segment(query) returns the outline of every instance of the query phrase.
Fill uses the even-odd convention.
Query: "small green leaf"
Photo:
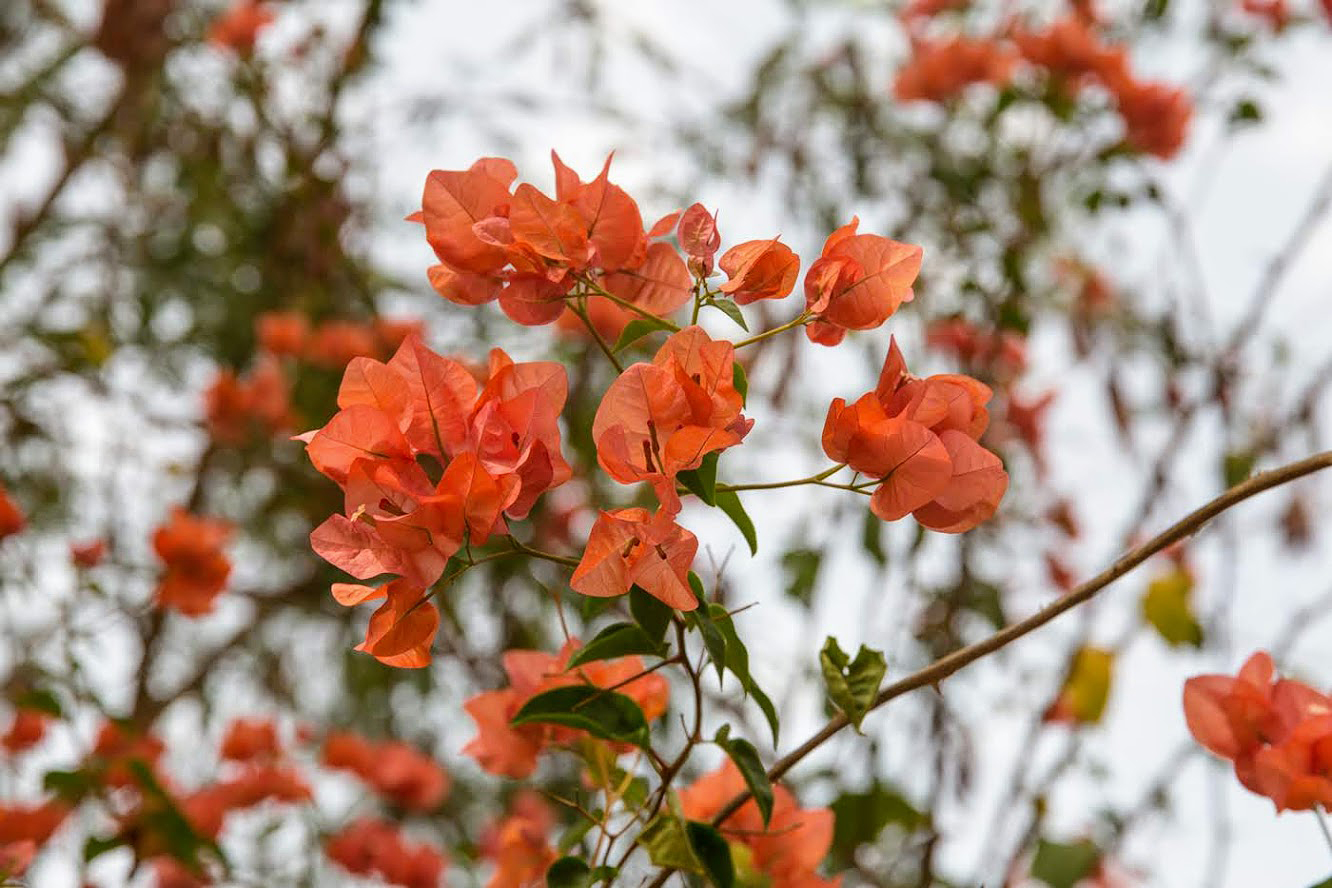
[[[882,541],[882,532],[884,524],[873,512],[866,510],[864,516],[864,522],[862,528],[861,547],[880,566],[886,564],[887,560]]]
[[[1203,630],[1193,611],[1191,600],[1193,581],[1191,575],[1181,567],[1175,569],[1151,581],[1141,601],[1141,606],[1144,619],[1155,628],[1162,638],[1172,647],[1184,645],[1200,647],[1203,641]]]
[[[44,773],[43,778],[43,789],[57,796],[64,801],[76,804],[96,789],[97,783],[87,771],[81,770],[66,771],[55,770]]]
[[[46,689],[33,689],[19,695],[13,701],[15,708],[40,712],[55,718],[63,718],[63,709],[57,697],[50,691]]]
[[[663,654],[663,645],[649,637],[645,631],[637,625],[625,622],[613,624],[605,629],[571,656],[565,670],[567,671],[585,663],[615,658],[635,654],[659,655]]]
[[[686,613],[686,619],[699,631],[705,647],[717,671],[719,683],[723,681],[723,671],[726,665],[727,649],[726,638],[714,622],[709,605],[705,596],[701,579],[692,570],[688,575],[689,583],[699,603],[699,608]]]
[[[562,725],[583,730],[595,737],[616,742],[628,743],[642,747],[648,742],[648,728],[645,717],[637,704],[625,695],[585,685],[573,685],[554,689],[537,695],[525,703],[511,721],[514,726],[534,723]]]
[[[861,646],[854,660],[850,660],[833,637],[829,636],[820,654],[820,662],[828,693],[833,702],[849,719],[857,729],[873,702],[886,671],[886,662],[882,653]]]
[[[1100,721],[1107,705],[1113,681],[1114,653],[1109,650],[1087,646],[1075,652],[1068,676],[1049,717],[1071,721],[1082,724],[1094,724]]]
[[[713,451],[705,456],[698,468],[679,472],[676,479],[708,506],[717,506],[716,480],[719,451]]]
[[[726,667],[739,679],[744,690],[758,704],[768,723],[772,733],[774,746],[778,743],[779,723],[775,708],[766,694],[754,680],[749,670],[749,660],[747,648],[740,639],[731,617],[721,605],[714,603],[708,606],[709,615],[713,624],[721,635],[725,643],[725,657]]]
[[[714,298],[710,304],[719,309],[744,330],[749,333],[749,329],[739,306],[733,301],[728,299]]]
[[[732,376],[733,386],[742,397],[742,402],[747,403],[748,384],[746,372],[741,364],[737,360],[733,364]]]
[[[786,594],[808,608],[811,602],[812,593],[817,581],[822,559],[822,551],[810,549],[794,549],[783,554],[781,561],[786,577]]]
[[[733,888],[735,881],[735,868],[729,845],[723,836],[711,825],[695,821],[688,821],[686,825],[686,833],[696,855],[702,864],[706,875],[716,888]]]
[[[630,590],[629,597],[630,613],[649,638],[659,642],[664,638],[665,633],[671,622],[673,612],[671,608],[635,584]]]
[[[581,859],[569,855],[558,859],[551,864],[546,871],[546,885],[550,888],[583,888],[590,884],[590,869],[587,863]]]
[[[717,490],[716,495],[716,504],[733,522],[741,532],[750,548],[752,554],[757,554],[758,549],[756,531],[752,521],[746,512],[736,492],[728,490]]]
[[[1101,857],[1099,848],[1088,840],[1067,844],[1050,842],[1042,838],[1038,843],[1030,871],[1032,876],[1044,882],[1051,888],[1071,888],[1094,871]]]
[[[628,322],[612,348],[612,352],[619,352],[645,336],[658,330],[670,330],[669,324],[661,320],[638,317]]]
[[[577,820],[573,823],[562,833],[557,842],[557,849],[562,853],[566,853],[571,849],[578,845],[591,829],[598,824],[599,820],[593,819],[588,817],[580,811]],[[600,818],[602,814],[601,809],[592,812],[592,818]]]
[[[90,862],[100,856],[125,845],[127,840],[120,836],[113,836],[102,838],[93,836],[88,838],[84,845],[83,852],[83,858],[85,862]]]
[[[670,867],[698,874],[705,872],[703,865],[696,855],[686,830],[684,821],[671,812],[663,812],[647,825],[639,836],[639,843],[647,849],[651,862],[660,867]]]
[[[1226,487],[1233,487],[1243,482],[1252,474],[1256,461],[1256,454],[1249,452],[1238,451],[1226,454],[1223,461],[1223,477]]]
[[[773,788],[755,747],[744,738],[729,738],[729,724],[717,731],[715,741],[727,754],[738,768],[760,812],[765,827],[769,824],[774,801]]]

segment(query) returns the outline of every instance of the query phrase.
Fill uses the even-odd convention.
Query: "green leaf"
[[[679,472],[676,479],[708,506],[717,506],[716,493],[717,464],[720,452],[714,451],[705,456],[698,468]]]
[[[770,699],[754,680],[749,670],[749,660],[747,648],[740,639],[734,625],[734,621],[721,605],[713,603],[707,606],[712,623],[720,633],[725,643],[725,665],[740,681],[747,694],[755,700],[766,718],[772,733],[774,748],[778,742],[779,724],[777,713]]]
[[[742,738],[729,738],[729,725],[724,725],[716,734],[715,741],[727,754],[738,768],[760,812],[765,827],[769,824],[774,801],[773,788],[756,749],[750,742]]]
[[[695,852],[686,830],[684,821],[672,813],[663,811],[646,826],[639,837],[639,843],[647,849],[651,862],[660,867],[671,867],[702,875],[704,867]]]
[[[614,624],[603,630],[586,645],[574,652],[566,667],[566,671],[588,662],[604,660],[635,654],[662,655],[665,649],[661,642],[653,640],[640,626],[631,623],[623,622]]]
[[[1143,11],[1143,18],[1149,21],[1154,21],[1162,19],[1168,10],[1169,0],[1146,0]]]
[[[701,862],[707,877],[716,888],[733,888],[735,881],[735,868],[729,845],[723,836],[711,825],[695,821],[688,821],[686,825],[686,833],[696,855]]]
[[[1256,461],[1256,453],[1238,451],[1226,454],[1223,461],[1223,479],[1226,487],[1233,487],[1243,482],[1252,474]]]
[[[1095,844],[1087,840],[1067,844],[1050,842],[1042,838],[1038,843],[1036,853],[1031,866],[1030,874],[1052,888],[1071,888],[1094,871],[1101,857],[1101,852]]]
[[[1260,106],[1252,98],[1243,98],[1234,105],[1229,113],[1227,122],[1233,130],[1259,123],[1263,120],[1264,115]]]
[[[741,364],[737,360],[733,364],[732,378],[733,376],[733,386],[742,397],[742,402],[747,402],[748,384],[746,372]]]
[[[783,554],[781,561],[786,577],[786,594],[808,608],[811,602],[812,593],[816,583],[822,560],[822,551],[810,549],[795,549]]]
[[[744,330],[749,333],[748,326],[738,305],[732,300],[719,298],[715,298],[709,303],[713,306],[719,309]]]
[[[83,852],[83,858],[85,862],[90,862],[100,856],[125,845],[128,841],[120,836],[113,836],[102,838],[93,836],[88,838],[84,845]]]
[[[618,352],[622,350],[647,335],[658,330],[670,330],[669,324],[661,320],[638,317],[628,322],[612,348],[612,352]]]
[[[882,535],[884,524],[873,512],[866,510],[862,527],[861,547],[880,566],[886,564],[887,558],[883,548]]]
[[[640,707],[627,696],[586,685],[573,685],[554,689],[537,695],[525,703],[511,721],[514,726],[526,724],[556,724],[583,730],[594,737],[645,747],[648,740],[648,726]]]
[[[66,802],[76,804],[97,788],[97,781],[85,770],[62,771],[54,770],[43,774],[43,788]]]
[[[713,620],[711,608],[706,600],[701,579],[692,571],[687,575],[690,585],[699,603],[699,608],[686,613],[686,619],[699,631],[706,649],[717,671],[719,683],[723,682],[723,671],[726,665],[727,651],[726,639]]]
[[[590,818],[579,811],[577,820],[564,830],[557,842],[557,849],[562,853],[566,853],[571,849],[578,845],[591,829],[597,825],[598,821]],[[598,809],[592,813],[594,818],[601,818],[602,812]]]
[[[1078,650],[1074,656],[1071,668],[1054,708],[1073,721],[1082,724],[1094,724],[1099,722],[1107,705],[1113,679],[1114,653],[1109,650],[1087,646]]]
[[[1312,888],[1332,888],[1332,877],[1331,877],[1310,887]]]
[[[820,664],[829,696],[833,702],[849,719],[857,729],[872,704],[886,671],[886,662],[882,653],[861,645],[854,660],[850,660],[833,637],[829,636],[820,654]]]
[[[46,689],[33,689],[19,695],[13,701],[15,708],[39,712],[55,718],[63,718],[63,709],[57,697],[50,691]]]
[[[717,490],[716,495],[716,504],[733,521],[744,537],[751,550],[751,554],[757,554],[758,549],[756,531],[752,521],[746,512],[736,492],[728,490]]]
[[[857,847],[874,841],[889,823],[897,824],[908,834],[928,824],[928,817],[911,805],[903,795],[891,786],[876,782],[863,793],[847,793],[838,797],[831,806],[834,816],[834,831],[830,855],[834,862],[834,868],[852,863]]]
[[[659,642],[663,639],[672,619],[673,610],[668,606],[635,584],[630,590],[629,597],[630,613],[649,638]]]
[[[1144,619],[1156,629],[1166,643],[1173,647],[1184,645],[1200,647],[1203,641],[1203,630],[1192,609],[1191,598],[1193,583],[1191,575],[1183,568],[1177,568],[1156,578],[1149,584],[1140,604]]]
[[[558,859],[551,864],[546,871],[546,885],[550,888],[583,888],[590,884],[590,869],[587,863],[581,859],[569,855]]]

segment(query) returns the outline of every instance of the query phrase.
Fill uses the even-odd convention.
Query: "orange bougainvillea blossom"
[[[158,607],[174,609],[187,616],[201,616],[211,612],[216,598],[224,589],[232,566],[223,549],[231,533],[231,527],[224,522],[192,515],[178,506],[172,512],[169,521],[157,529],[152,538],[154,550],[166,567],[156,589],[155,601]]]
[[[694,534],[680,526],[663,510],[653,514],[640,507],[601,512],[592,530],[582,559],[570,581],[571,588],[582,594],[597,597],[612,597],[626,594],[632,586],[637,585],[672,608],[693,611],[697,606],[697,601],[688,584],[688,573],[698,549],[698,542]]]
[[[503,663],[510,682],[509,688],[478,694],[466,702],[464,708],[477,724],[479,734],[462,750],[489,773],[516,778],[527,777],[535,770],[539,754],[549,746],[570,744],[584,734],[576,729],[538,724],[513,726],[510,721],[523,704],[538,694],[562,686],[582,684],[615,689],[635,702],[650,722],[665,713],[670,689],[665,678],[655,673],[640,675],[645,665],[637,655],[587,663],[567,672],[565,666],[580,644],[573,638],[557,654],[528,650],[510,650],[503,655]]]
[[[757,805],[751,799],[718,827],[732,847],[732,855],[737,865],[737,884],[763,883],[786,888],[834,888],[842,883],[840,878],[826,879],[817,874],[817,869],[832,845],[834,820],[832,810],[825,808],[801,808],[789,790],[778,784],[772,788],[774,793],[771,820],[765,825]],[[706,822],[712,820],[731,799],[746,790],[744,779],[734,763],[728,759],[720,769],[702,777],[678,793],[683,812],[688,819]]]
[[[1271,799],[1278,810],[1305,810],[1315,806],[1332,807],[1332,699],[1299,681],[1277,677],[1271,655],[1258,651],[1247,660],[1236,676],[1218,675],[1195,676],[1185,682],[1183,694],[1184,715],[1193,737],[1211,752],[1233,762],[1237,778],[1247,788]]]
[[[345,514],[331,516],[310,535],[315,552],[359,580],[391,575],[396,578],[382,587],[336,584],[333,596],[345,605],[382,600],[361,648],[392,666],[419,667],[429,662],[429,649],[438,628],[438,611],[428,599],[428,588],[439,579],[449,558],[467,545],[482,545],[492,534],[508,532],[504,517],[524,518],[541,493],[568,480],[572,472],[562,456],[558,418],[568,392],[564,367],[549,362],[515,363],[498,348],[491,353],[488,379],[481,387],[465,365],[437,354],[411,333],[388,363],[361,356],[348,363],[338,395],[339,412],[322,428],[301,436],[313,465],[345,490]],[[422,465],[444,467],[434,480]]]
[[[595,415],[592,430],[600,465],[613,479],[627,484],[645,481],[651,484],[668,516],[679,512],[681,505],[675,484],[679,472],[698,467],[706,455],[739,444],[752,428],[752,422],[741,414],[744,399],[734,385],[734,347],[727,341],[714,341],[701,327],[691,326],[669,337],[651,362],[631,364],[608,388]]]
[[[805,276],[806,311],[815,319],[805,328],[810,341],[829,346],[839,344],[848,330],[867,330],[879,327],[905,303],[914,297],[912,286],[919,272],[923,255],[921,247],[901,243],[878,235],[857,233],[859,219],[854,216],[850,223],[837,229],[827,238],[820,256],[810,267]]]
[[[881,480],[870,499],[870,508],[881,520],[895,521],[911,513],[921,525],[942,532],[956,533],[970,530],[993,515],[1007,487],[1008,477],[999,458],[977,442],[989,422],[985,405],[991,394],[989,388],[972,378],[953,374],[936,375],[924,379],[910,375],[894,338],[876,389],[848,405],[841,397],[831,402],[823,433],[824,451],[833,459],[869,477]]]

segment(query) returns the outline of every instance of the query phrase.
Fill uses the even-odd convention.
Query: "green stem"
[[[507,539],[516,551],[529,556],[576,568],[580,563],[579,559],[547,552],[529,547],[510,535]]]
[[[806,325],[814,318],[807,310],[791,321],[738,342],[734,343],[734,347],[738,349],[772,337],[794,328]]]
[[[596,329],[587,312],[584,301],[580,299],[577,303],[572,302],[567,306],[580,319],[599,348],[615,368],[618,373],[623,373],[624,367],[607,343]]]
[[[642,308],[619,297],[602,287],[589,277],[580,277],[579,280],[592,291],[618,305],[639,315],[644,318],[659,322],[669,329],[678,332],[681,327],[667,319],[651,313]]]
[[[828,483],[824,480],[844,468],[846,464],[838,464],[809,477],[779,482],[768,482],[741,484],[717,484],[716,489],[720,491],[734,491],[776,489],[811,484],[819,484],[823,486],[842,487],[849,489],[855,489],[845,485],[840,485]]]

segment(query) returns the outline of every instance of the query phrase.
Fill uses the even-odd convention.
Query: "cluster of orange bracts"
[[[830,457],[873,479],[881,479],[869,501],[872,512],[883,521],[895,521],[911,513],[921,525],[938,531],[954,533],[972,529],[993,515],[1006,489],[1008,477],[998,457],[977,443],[989,422],[985,406],[991,394],[987,386],[967,376],[948,374],[919,378],[909,375],[902,356],[893,340],[876,389],[849,405],[840,397],[831,403],[823,433],[823,448]]]
[[[1235,676],[1205,675],[1190,678],[1184,685],[1183,702],[1187,724],[1196,741],[1212,752],[1233,762],[1236,776],[1245,787],[1272,800],[1278,810],[1306,810],[1317,806],[1332,807],[1332,699],[1296,680],[1275,677],[1274,661],[1266,652],[1254,653]]]
[[[314,467],[344,488],[346,515],[332,515],[311,534],[312,547],[321,556],[359,580],[393,574],[397,579],[378,587],[340,583],[333,591],[343,605],[383,599],[361,648],[393,666],[423,666],[438,625],[438,614],[426,590],[441,577],[448,559],[466,545],[481,545],[494,533],[507,533],[505,517],[524,518],[541,493],[568,480],[571,471],[561,454],[558,418],[566,397],[567,379],[562,365],[546,362],[516,364],[498,349],[492,351],[488,377],[481,386],[466,366],[433,353],[413,334],[387,363],[364,357],[349,362],[338,395],[339,412],[321,429],[301,436]],[[433,480],[423,464],[443,469]]]

